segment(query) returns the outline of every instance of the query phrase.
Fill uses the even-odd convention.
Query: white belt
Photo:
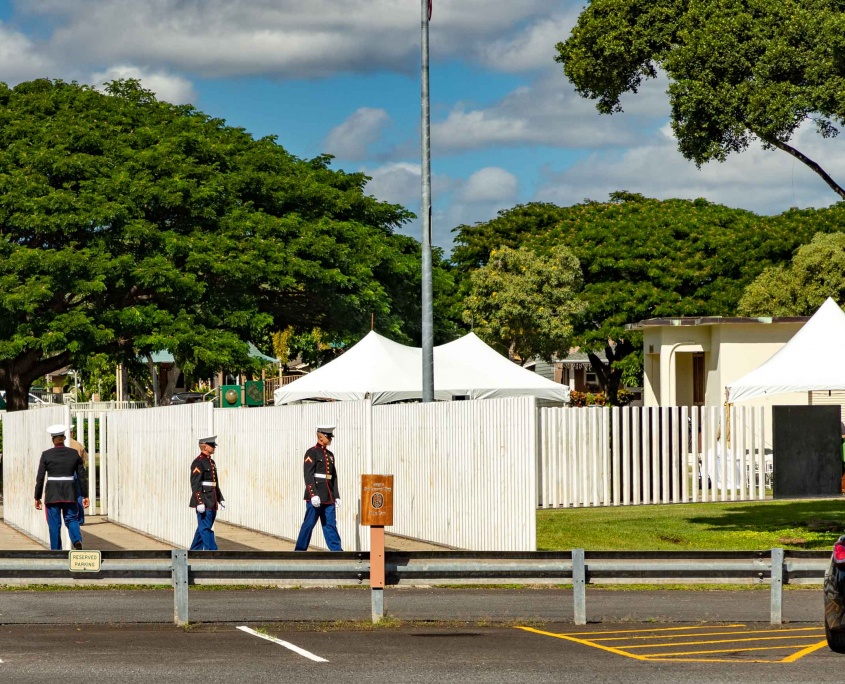
[[[202,481],[202,486],[216,486],[216,482],[210,481]]]
[[[319,474],[314,474],[315,478],[326,479],[332,479],[332,477],[331,475]]]
[[[72,481],[76,478],[73,476],[59,476],[61,477],[48,476],[48,481]]]

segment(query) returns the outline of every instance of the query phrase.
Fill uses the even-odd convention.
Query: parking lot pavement
[[[518,682],[572,684],[615,682],[649,682],[655,684],[758,684],[762,681],[783,684],[838,681],[845,660],[823,647],[790,661],[764,662],[759,657],[741,655],[748,638],[756,638],[766,625],[685,624],[687,639],[697,629],[700,641],[733,638],[735,643],[722,643],[726,650],[735,644],[737,655],[710,660],[692,659],[636,659],[609,649],[598,649],[581,641],[618,637],[621,630],[629,635],[613,642],[630,648],[636,636],[658,635],[661,643],[668,637],[646,622],[602,627],[600,633],[580,634],[575,641],[556,637],[571,632],[571,625],[551,623],[543,627],[551,636],[515,626],[495,627],[472,624],[407,624],[374,629],[349,625],[324,625],[316,628],[298,625],[252,625],[245,623],[183,629],[161,625],[0,627],[0,681],[33,684],[51,680],[100,681],[140,684],[152,681],[201,681],[207,684],[242,682],[261,684],[292,680],[305,684],[331,682],[415,682],[509,684]],[[818,622],[806,631],[819,630]]]

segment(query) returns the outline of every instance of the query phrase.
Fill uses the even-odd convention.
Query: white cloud
[[[636,144],[642,137],[642,129],[651,130],[667,119],[669,109],[664,78],[646,82],[638,95],[625,99],[625,113],[611,116],[598,115],[593,103],[578,96],[562,74],[555,73],[539,78],[530,85],[518,88],[490,107],[479,109],[468,109],[462,104],[457,104],[445,119],[432,124],[432,142],[437,152],[448,153],[497,146],[540,145],[568,148],[591,149]]]
[[[745,153],[730,155],[725,163],[712,162],[699,169],[682,157],[667,125],[660,132],[641,144],[624,151],[597,153],[561,173],[548,173],[535,195],[535,199],[569,205],[587,198],[602,201],[612,191],[625,190],[661,199],[703,197],[711,201],[767,214],[781,212],[793,206],[804,208],[826,206],[839,200],[838,196],[813,172],[789,155],[778,150],[765,150],[755,143]],[[845,141],[820,139],[811,125],[804,125],[791,144],[820,163],[840,184],[845,183]]]
[[[140,81],[143,87],[155,93],[158,99],[177,104],[184,104],[196,102],[196,93],[191,82],[183,77],[158,71],[147,72],[137,67],[126,65],[112,67],[103,72],[95,73],[91,75],[91,84],[100,89],[107,82],[120,79],[135,79]]]
[[[462,203],[493,203],[502,206],[507,206],[514,203],[518,197],[518,180],[513,174],[499,167],[487,167],[477,171],[470,176],[455,198]]]
[[[368,156],[368,148],[380,139],[384,130],[390,123],[390,117],[384,109],[368,108],[364,107],[357,110],[341,124],[330,131],[325,140],[323,147],[327,152],[341,159],[354,161],[364,159]]]
[[[185,70],[209,77],[252,75],[301,78],[324,76],[339,72],[385,70],[412,71],[419,62],[420,4],[403,0],[242,0],[146,0],[77,0],[73,3],[50,0],[31,0],[19,6],[19,11],[46,17],[57,26],[47,43],[55,56],[80,62],[145,64],[157,69]],[[546,0],[511,0],[505,3],[492,3],[487,0],[435,0],[430,35],[435,60],[480,55],[491,41],[508,41],[515,30],[549,13]],[[540,48],[522,48],[526,54]],[[538,37],[545,30],[538,26]]]
[[[544,18],[528,26],[515,35],[509,35],[481,46],[478,52],[479,61],[489,68],[505,72],[517,72],[535,69],[561,68],[554,61],[556,54],[555,46],[568,36],[577,18],[577,12],[571,12],[565,15]]]
[[[33,41],[21,33],[0,22],[0,80],[10,84],[15,84],[19,82],[39,78],[51,77],[54,66],[48,58],[44,56]]]
[[[421,172],[419,164],[403,163],[392,163],[373,169],[363,171],[372,178],[367,185],[365,191],[380,200],[403,205],[418,213],[418,209],[421,199]]]

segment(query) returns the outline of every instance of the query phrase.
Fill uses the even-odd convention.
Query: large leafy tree
[[[557,59],[580,95],[595,100],[599,112],[609,114],[622,111],[620,100],[623,94],[638,91],[644,79],[654,78],[662,71],[668,76],[672,126],[682,155],[700,165],[745,150],[755,138],[767,148],[777,148],[793,156],[818,174],[843,199],[845,191],[819,164],[789,143],[802,123],[812,121],[821,137],[833,137],[845,120],[845,4],[836,0],[590,0],[567,40],[557,45]]]
[[[648,318],[690,315],[734,315],[745,287],[767,267],[788,261],[797,247],[811,240],[816,232],[845,231],[845,204],[822,210],[791,211],[770,218],[700,200],[656,200],[629,193],[615,193],[608,202],[587,201],[570,207],[534,203],[503,211],[490,222],[458,227],[452,259],[459,271],[466,275],[490,262],[491,252],[501,247],[527,247],[542,255],[557,246],[569,247],[581,264],[584,285],[581,296],[586,303],[586,311],[576,319],[575,342],[588,352],[605,351],[608,362],[604,364],[594,352],[589,358],[611,400],[625,370],[625,358],[639,351],[640,340],[625,328],[627,324]],[[461,288],[469,289],[465,276]]]
[[[790,262],[769,267],[747,286],[738,306],[739,314],[750,316],[800,316],[813,315],[829,296],[839,303],[845,303],[845,233],[824,234],[819,232],[810,243],[799,248]]]
[[[584,311],[584,305],[578,298],[582,280],[580,266],[577,259],[567,247],[556,247],[550,250],[548,256],[541,256],[526,247],[515,249],[501,247],[491,252],[488,263],[469,274],[469,292],[465,301],[464,319],[480,337],[507,354],[509,360],[525,362],[536,355],[548,360],[566,353],[570,347],[573,334],[573,318]]]
[[[133,81],[113,83],[106,94],[84,86],[41,80],[9,88],[0,83],[0,381],[12,410],[25,408],[28,388],[35,379],[70,363],[82,367],[91,353],[107,353],[111,359],[133,362],[156,350],[169,349],[185,373],[208,374],[222,367],[247,367],[247,340],[266,340],[269,329],[321,329],[340,336],[367,330],[371,313],[378,315],[387,331],[400,335],[403,323],[383,282],[410,268],[413,257],[393,230],[411,217],[405,210],[364,195],[366,176],[330,170],[328,157],[300,161],[270,138],[259,139],[186,106],[163,104]]]

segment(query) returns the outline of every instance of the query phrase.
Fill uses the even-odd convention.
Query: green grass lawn
[[[537,514],[537,550],[565,550],[576,548],[591,550],[753,550],[780,547],[787,549],[829,550],[840,535],[845,533],[845,499],[826,499],[820,500],[714,503],[539,510]]]

